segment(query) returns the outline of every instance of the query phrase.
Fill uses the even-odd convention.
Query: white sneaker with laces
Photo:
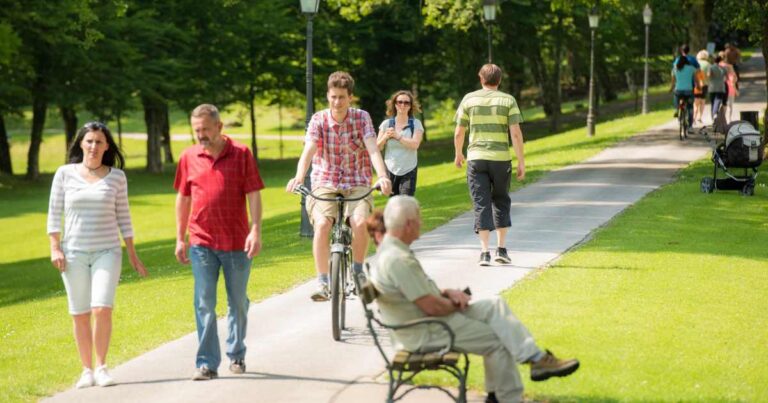
[[[96,385],[103,387],[111,386],[115,384],[114,380],[109,373],[105,364],[101,366],[96,368],[94,375],[94,380]]]
[[[84,368],[82,373],[80,377],[75,386],[78,390],[79,389],[90,387],[94,385],[94,379],[92,370],[89,368]]]

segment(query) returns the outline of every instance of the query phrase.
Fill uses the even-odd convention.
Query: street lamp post
[[[646,2],[643,12],[643,21],[645,25],[645,55],[644,78],[643,90],[642,105],[642,114],[648,114],[648,92],[649,70],[648,66],[649,48],[649,30],[652,18],[652,11],[649,5]]]
[[[590,66],[589,100],[589,105],[587,119],[587,126],[588,136],[592,137],[595,133],[594,98],[594,52],[595,32],[598,26],[599,20],[599,16],[597,11],[597,7],[593,7],[588,16],[591,33],[591,43]]]
[[[313,18],[318,11],[320,0],[300,0],[301,9],[307,18],[306,43],[306,108],[305,131],[308,127],[312,116],[314,112],[313,85]],[[306,210],[306,197],[302,195],[301,202],[301,213],[300,236],[305,237],[313,237],[313,228],[310,224],[308,214]],[[304,178],[304,186],[311,189],[311,180],[310,178],[311,166]]]
[[[487,28],[488,55],[488,64],[492,63],[492,39],[491,32],[492,24],[496,18],[496,0],[484,0],[483,5],[483,13]]]

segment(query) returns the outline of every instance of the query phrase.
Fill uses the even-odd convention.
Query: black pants
[[[413,170],[403,175],[399,176],[387,171],[388,177],[392,183],[392,192],[391,196],[400,195],[407,195],[412,196],[415,194],[417,175],[417,168],[414,168]]]
[[[506,228],[511,226],[510,212],[511,202],[509,195],[509,190],[511,178],[511,161],[472,160],[467,162],[467,180],[470,193],[472,199],[475,218],[474,229],[476,233],[481,230],[487,230],[491,231],[497,228]]]

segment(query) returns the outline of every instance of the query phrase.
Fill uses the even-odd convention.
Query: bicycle
[[[688,109],[689,111],[690,106],[688,102],[688,98],[684,96],[680,96],[678,102],[678,112],[679,134],[679,138],[681,142],[686,139],[688,135],[688,131],[691,127],[691,123],[688,118],[689,116]]]
[[[332,334],[334,340],[339,341],[341,336],[341,331],[345,329],[345,320],[346,298],[357,293],[351,271],[352,263],[352,251],[351,247],[352,237],[352,230],[344,218],[344,206],[346,202],[360,201],[368,196],[379,187],[374,187],[360,197],[348,198],[338,195],[334,198],[324,198],[315,195],[302,184],[295,188],[294,192],[319,201],[336,202],[338,209],[337,216],[331,232],[331,254],[330,263],[331,285],[330,289],[332,306]]]

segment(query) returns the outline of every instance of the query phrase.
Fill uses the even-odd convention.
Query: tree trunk
[[[551,111],[549,131],[553,133],[557,132],[559,128],[559,121],[561,113],[562,92],[561,91],[561,71],[562,49],[562,40],[563,36],[562,29],[562,16],[557,12],[556,21],[556,27],[554,31],[555,36],[554,45],[554,56],[553,77],[550,83],[551,88],[550,90],[552,99],[551,102]]]
[[[78,128],[78,119],[74,107],[70,106],[63,106],[59,106],[61,116],[63,120],[65,128],[65,163],[67,162],[66,157],[67,159],[66,153],[67,154],[72,142],[76,135]]]
[[[602,62],[596,62],[595,64],[597,89],[596,93],[602,93],[603,99],[604,101],[609,102],[617,99],[617,93],[613,83],[610,78],[611,76],[606,64]],[[597,51],[602,47],[596,45],[595,54],[595,60],[597,61],[604,60],[602,53]],[[596,102],[599,102],[599,97],[596,96]]]
[[[531,45],[528,58],[530,62],[531,69],[534,79],[538,86],[541,92],[539,99],[545,114],[550,120],[550,128],[552,128],[551,118],[558,120],[560,112],[560,105],[556,94],[558,85],[552,82],[552,77],[547,70],[541,51],[541,45],[537,35],[531,35]],[[555,127],[559,124],[555,122]]]
[[[117,110],[115,114],[116,116],[117,129],[118,139],[118,143],[119,147],[122,151],[123,148],[122,133],[121,110]]]
[[[171,147],[171,139],[169,121],[169,109],[167,103],[164,103],[163,121],[162,140],[162,146],[164,153],[164,159],[165,163],[173,164],[174,160]]]
[[[144,116],[147,132],[147,161],[146,168],[148,172],[155,173],[161,173],[163,168],[161,157],[163,131],[165,123],[165,112],[167,108],[167,103],[163,100],[147,97],[142,97],[142,102],[144,110]]]
[[[249,89],[249,109],[251,129],[251,148],[254,159],[258,164],[258,152],[256,136],[256,121],[254,100],[255,96],[255,86],[251,82]]]
[[[0,113],[0,172],[5,173],[11,175],[13,174],[11,157],[10,152],[10,146],[6,129],[3,116]]]
[[[690,5],[689,22],[689,46],[693,56],[700,50],[706,48],[707,38],[714,2],[713,0],[693,0]]]
[[[47,101],[43,98],[44,90],[36,86],[37,91],[33,91],[33,117],[27,166],[26,179],[31,180],[37,180],[40,174],[39,165],[39,157],[40,145],[42,141],[42,137],[47,111]]]

